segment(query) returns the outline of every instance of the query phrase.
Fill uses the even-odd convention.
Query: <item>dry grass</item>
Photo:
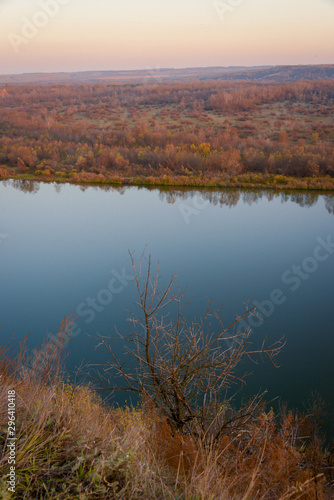
[[[101,174],[94,174],[85,172],[67,174],[61,171],[54,174],[47,175],[39,175],[37,172],[33,173],[18,173],[16,169],[6,167],[6,170],[0,168],[0,180],[10,179],[18,179],[45,182],[67,183],[83,185],[108,185],[161,187],[188,187],[201,188],[206,187],[215,188],[234,188],[288,190],[301,190],[334,191],[334,179],[328,176],[316,177],[307,177],[301,178],[289,176],[266,174],[255,174],[251,172],[237,175],[224,174],[220,175],[216,174],[208,174],[199,176],[171,175],[145,175],[133,177],[125,176],[122,172],[117,172]]]
[[[0,498],[41,499],[195,499],[268,499],[295,500],[299,498],[320,500],[331,497],[324,487],[328,480],[323,472],[325,457],[317,442],[301,445],[298,435],[303,423],[288,413],[279,427],[272,411],[255,415],[238,434],[225,434],[216,446],[195,442],[192,436],[180,434],[171,430],[165,419],[149,403],[137,408],[114,409],[106,406],[92,388],[68,383],[62,376],[60,358],[62,347],[66,341],[69,323],[65,321],[58,335],[30,355],[22,345],[20,351],[11,357],[5,349],[1,350],[0,363],[1,384],[0,396]],[[7,491],[6,476],[8,468],[7,427],[8,423],[7,406],[8,390],[16,390],[16,435],[17,439],[16,460],[16,491],[14,495]]]

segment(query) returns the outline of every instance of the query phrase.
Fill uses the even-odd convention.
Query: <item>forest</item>
[[[17,178],[79,183],[168,185],[297,188],[330,190],[334,188],[334,81],[301,81],[282,83],[236,82],[209,80],[192,80],[180,82],[164,82],[157,78],[138,83],[118,83],[112,82],[33,85],[6,84],[0,90],[0,179]]]

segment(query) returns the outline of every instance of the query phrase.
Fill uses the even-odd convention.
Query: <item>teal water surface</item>
[[[137,256],[144,250],[160,263],[162,283],[166,283],[173,272],[177,274],[179,283],[193,299],[188,309],[189,316],[204,313],[208,298],[212,298],[214,308],[224,304],[224,313],[227,322],[245,311],[245,302],[258,305],[259,318],[250,325],[259,340],[267,337],[270,342],[285,336],[287,344],[279,358],[280,368],[275,368],[268,363],[253,366],[254,374],[248,378],[247,391],[252,393],[267,389],[270,399],[279,396],[291,406],[302,407],[312,392],[317,391],[332,407],[334,372],[333,354],[334,350],[334,196],[329,194],[257,192],[233,190],[165,190],[130,187],[117,189],[68,185],[42,184],[20,181],[0,182],[0,265],[1,343],[6,344],[15,332],[15,343],[30,333],[29,346],[39,345],[49,332],[56,332],[62,319],[72,313],[77,317],[67,363],[70,372],[82,363],[96,363],[104,359],[105,354],[93,348],[97,342],[89,335],[115,335],[115,326],[122,334],[131,332],[131,325],[126,321],[136,299],[135,290],[129,278],[131,274],[128,251],[135,251]],[[116,339],[114,343],[116,352],[122,353],[122,342]]]

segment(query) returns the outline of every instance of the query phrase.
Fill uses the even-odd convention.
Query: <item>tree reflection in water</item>
[[[299,191],[292,190],[288,191],[260,190],[249,190],[230,188],[204,188],[200,189],[184,188],[180,187],[176,188],[149,187],[143,186],[133,187],[110,185],[83,185],[79,187],[83,192],[89,189],[108,191],[116,191],[121,195],[125,194],[127,189],[145,189],[151,191],[158,191],[160,200],[165,201],[169,204],[175,204],[176,202],[187,201],[200,197],[201,202],[208,202],[215,206],[226,206],[231,208],[237,205],[241,200],[250,206],[265,198],[269,203],[275,199],[280,199],[282,203],[291,202],[295,203],[304,208],[313,206],[323,197],[326,209],[329,214],[334,214],[334,194],[330,193]],[[36,181],[20,179],[2,181],[3,185],[8,186],[10,185],[16,189],[25,193],[35,194],[39,191],[41,183]],[[57,193],[61,193],[62,184],[52,183]]]

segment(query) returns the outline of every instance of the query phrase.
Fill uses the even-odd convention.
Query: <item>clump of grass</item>
[[[105,404],[92,387],[68,382],[62,368],[61,358],[68,340],[71,323],[70,319],[64,321],[58,334],[31,353],[22,345],[18,353],[12,355],[2,347],[0,354],[0,498],[65,500],[74,499],[254,499],[330,499],[325,487],[326,479],[322,469],[325,458],[320,446],[298,439],[298,432],[304,432],[303,421],[287,412],[279,427],[272,410],[267,413],[262,410],[251,418],[238,433],[223,434],[217,444],[202,443],[190,435],[185,435],[172,430],[165,419],[148,400],[136,408],[113,408]],[[12,495],[7,488],[8,459],[7,440],[8,415],[7,410],[8,390],[16,390],[16,492]]]
[[[17,439],[16,462],[17,483],[14,498],[42,498],[55,499],[90,498],[132,498],[152,498],[158,490],[163,473],[156,462],[153,470],[151,463],[155,459],[147,453],[149,427],[140,410],[116,409],[104,406],[101,399],[90,387],[70,384],[62,378],[61,355],[70,325],[65,320],[59,333],[31,355],[23,348],[11,360],[4,348],[1,353],[0,426],[0,493],[5,499],[7,494],[6,475],[9,471],[7,445],[7,429],[8,421],[7,410],[8,390],[16,390],[16,435]]]

